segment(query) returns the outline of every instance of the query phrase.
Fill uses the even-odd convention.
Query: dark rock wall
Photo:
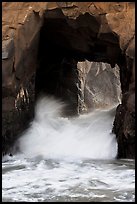
[[[17,139],[22,133],[26,128],[28,128],[30,122],[34,116],[33,114],[34,110],[34,93],[35,76],[32,76],[28,84],[28,82],[27,82],[21,86],[21,87],[16,97],[11,96],[3,97],[2,101],[3,105],[2,118],[2,153],[5,154],[8,152],[12,151],[13,146]]]
[[[122,96],[122,104],[121,104],[117,107],[116,114],[114,122],[113,132],[116,134],[118,143],[118,158],[135,158],[135,77],[134,73],[135,71],[135,67],[134,60],[128,57],[126,59],[126,65],[123,65],[120,70],[121,74]]]
[[[40,29],[41,19],[36,16],[32,13],[28,18],[27,24],[22,24],[22,27],[19,23],[19,28],[16,33],[11,33],[13,34],[11,40],[8,36],[3,39],[2,56],[2,149],[3,155],[12,148],[15,141],[28,126],[33,117],[33,112],[35,101],[35,74],[37,66],[37,57],[39,37],[39,33],[36,32],[39,27]],[[31,23],[31,29],[29,24],[29,23]]]

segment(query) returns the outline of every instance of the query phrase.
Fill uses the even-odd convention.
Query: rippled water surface
[[[73,201],[82,201],[89,202],[93,201],[98,202],[131,202],[135,202],[135,179],[134,160],[110,160],[106,161],[100,160],[64,160],[50,159],[46,160],[38,157],[31,159],[26,159],[19,155],[9,160],[3,162],[2,169],[2,198],[3,202],[30,201],[36,202],[53,201],[57,202],[58,201],[62,202]]]

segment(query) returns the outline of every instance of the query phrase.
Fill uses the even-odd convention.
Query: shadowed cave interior
[[[66,19],[60,10],[54,10],[45,13],[44,22],[40,32],[40,36],[38,52],[38,63],[36,72],[35,91],[36,98],[44,94],[48,95],[52,95],[65,101],[68,105],[65,111],[65,115],[69,116],[78,114],[79,110],[78,109],[79,105],[78,98],[81,90],[79,88],[81,83],[77,64],[86,60],[93,62],[102,62],[110,64],[113,69],[117,63],[119,67],[125,63],[125,59],[123,55],[119,46],[119,41],[118,36],[109,29],[109,32],[105,33],[99,33],[101,23],[99,18],[98,22],[92,15],[86,14],[79,16],[76,20],[70,19]]]

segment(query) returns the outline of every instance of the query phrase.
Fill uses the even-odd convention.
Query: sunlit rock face
[[[3,2],[2,5],[2,112],[3,128],[2,132],[3,146],[3,152],[7,152],[14,142],[16,138],[26,127],[33,116],[34,103],[37,96],[40,92],[51,94],[61,98],[69,103],[69,109],[72,108],[67,114],[77,114],[84,108],[91,109],[100,106],[103,100],[104,95],[99,91],[100,87],[105,91],[106,84],[109,83],[109,88],[105,93],[105,106],[110,104],[113,97],[113,102],[119,98],[114,99],[114,93],[118,94],[116,74],[110,71],[109,64],[105,70],[102,63],[110,64],[114,71],[117,63],[120,70],[120,79],[122,95],[121,98],[121,104],[117,111],[113,130],[116,134],[118,142],[119,157],[130,158],[134,158],[135,122],[135,67],[134,63],[135,43],[135,6],[134,2]],[[81,62],[85,63],[86,60],[90,61],[92,67],[85,76],[81,76],[77,68]],[[109,79],[103,83],[101,77],[107,77],[109,71]],[[115,88],[112,88],[110,81],[116,84]],[[65,69],[65,64],[67,60],[67,72]],[[100,82],[92,84],[95,79]],[[99,92],[99,97],[93,92]],[[97,73],[103,70],[102,74]],[[111,96],[108,100],[107,95]],[[82,81],[79,77],[83,77]],[[92,85],[89,90],[89,85]]]
[[[79,91],[80,89],[79,100],[79,109],[80,113],[87,112],[88,112],[95,109],[102,108],[109,108],[121,103],[121,88],[119,71],[119,67],[117,65],[116,67],[112,69],[110,65],[106,63],[98,62],[90,62],[86,60],[86,61],[77,63],[78,68],[80,84]]]

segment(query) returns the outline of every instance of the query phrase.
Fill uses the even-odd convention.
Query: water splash
[[[20,151],[28,157],[32,157],[41,156],[45,158],[51,158],[62,159],[69,158],[76,159],[80,158],[84,159],[112,159],[116,157],[117,153],[117,144],[115,136],[112,132],[112,125],[114,117],[115,111],[115,107],[108,110],[95,110],[94,112],[74,118],[65,118],[61,117],[62,110],[65,105],[59,101],[52,98],[44,97],[39,100],[36,106],[35,111],[35,117],[30,126],[30,127],[19,140]]]

